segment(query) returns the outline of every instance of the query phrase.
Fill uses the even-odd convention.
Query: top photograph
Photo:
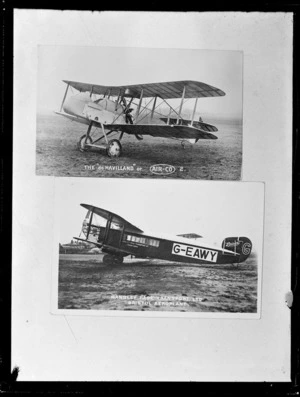
[[[162,178],[216,180],[240,180],[242,172],[243,134],[243,53],[239,51],[191,50],[170,49],[64,46],[38,46],[36,155],[36,174],[43,176],[74,177]]]

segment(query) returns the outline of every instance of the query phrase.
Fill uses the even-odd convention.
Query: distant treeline
[[[66,244],[63,244],[59,243],[59,253],[62,254],[95,254],[99,252],[99,251],[94,245],[87,243],[75,240],[71,240],[71,242]]]

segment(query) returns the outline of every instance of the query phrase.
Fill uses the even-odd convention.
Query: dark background
[[[300,336],[299,293],[299,248],[300,244],[299,233],[300,218],[299,213],[300,184],[299,148],[299,27],[300,1],[257,1],[241,3],[213,1],[203,2],[187,0],[182,2],[151,1],[147,2],[127,1],[89,1],[81,2],[58,0],[31,1],[1,0],[1,7],[1,119],[0,172],[0,238],[2,250],[0,272],[0,302],[1,324],[0,363],[0,391],[5,394],[48,395],[52,394],[75,395],[85,395],[91,393],[106,395],[128,392],[132,395],[140,395],[146,392],[154,394],[161,391],[184,394],[220,395],[224,396],[239,395],[253,395],[257,393],[267,396],[290,396],[299,395],[300,372],[299,367]],[[293,148],[293,214],[292,237],[292,275],[291,284],[294,297],[291,313],[292,319],[291,339],[292,343],[291,354],[291,382],[283,383],[272,383],[268,382],[260,383],[205,383],[161,383],[115,382],[17,382],[18,367],[11,372],[11,254],[12,214],[12,163],[13,157],[12,148],[13,130],[12,126],[13,106],[13,8],[40,9],[59,9],[93,10],[102,11],[107,10],[130,11],[227,11],[294,12],[294,18],[294,83]],[[104,6],[108,8],[99,8]]]

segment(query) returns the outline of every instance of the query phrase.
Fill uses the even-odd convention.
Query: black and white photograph
[[[3,230],[12,227],[11,312],[11,353],[8,374],[19,368],[17,385],[47,382],[171,381],[202,382],[289,382],[291,373],[291,311],[286,298],[291,295],[291,234],[293,150],[293,14],[277,12],[98,12],[58,10],[16,9],[13,16],[13,177],[12,220]]]
[[[38,46],[38,59],[36,149],[36,175],[95,177],[164,178],[224,180],[240,180],[242,171],[242,121],[243,51],[231,51],[100,47],[67,46]]]
[[[218,183],[213,185],[209,182],[175,181],[146,181],[142,183],[132,180],[120,184],[110,180],[103,180],[96,184],[92,181],[72,182],[65,178],[57,183],[57,235],[59,242],[55,239],[55,251],[58,256],[58,284],[53,291],[58,297],[57,308],[81,311],[165,312],[182,313],[258,313],[259,275],[261,268],[264,184],[260,183]],[[126,194],[121,192],[126,188]]]

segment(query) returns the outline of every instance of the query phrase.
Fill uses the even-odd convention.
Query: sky
[[[88,210],[81,207],[80,203],[90,204],[114,212],[144,231],[150,231],[169,234],[196,233],[206,238],[211,242],[220,244],[225,237],[233,237],[244,236],[249,237],[256,247],[261,246],[262,236],[264,183],[247,182],[243,183],[235,182],[207,182],[171,180],[158,180],[110,179],[104,178],[93,180],[95,178],[83,179],[75,181],[70,178],[63,178],[56,181],[56,226],[58,241],[62,243],[67,243],[74,237],[79,236],[84,218]]]
[[[62,80],[73,80],[87,83],[103,85],[119,85],[148,83],[183,80],[193,80],[203,82],[223,90],[227,95],[223,97],[199,98],[197,110],[205,114],[242,118],[243,55],[242,51],[192,50],[119,47],[67,46],[58,46],[44,45],[38,47],[37,112],[59,110],[66,87]],[[192,110],[194,101],[190,101],[184,106],[184,110]]]

